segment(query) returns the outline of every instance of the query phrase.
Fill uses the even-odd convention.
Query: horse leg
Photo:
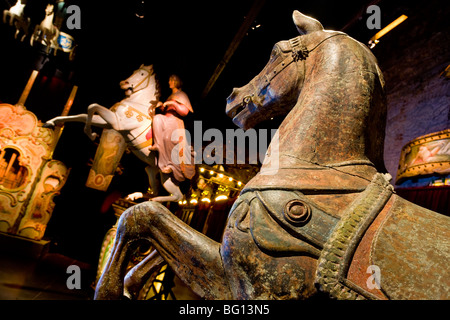
[[[132,243],[140,239],[148,240],[182,281],[191,287],[196,294],[205,299],[231,299],[231,292],[227,283],[220,253],[220,244],[214,241],[185,224],[160,203],[148,201],[129,208],[122,214],[119,221],[115,244],[107,265],[96,287],[95,299],[116,299],[121,297],[123,289],[123,279],[130,252],[133,248]]]
[[[160,256],[156,250],[154,250],[127,273],[124,282],[124,295],[131,299],[136,299],[139,293],[142,288],[149,280],[152,281],[156,277],[157,273],[165,263],[164,259]]]
[[[151,194],[155,195],[155,196],[159,194],[160,186],[159,179],[158,181],[157,177],[159,173],[159,170],[156,165],[156,161],[155,156],[153,152],[150,152],[148,156],[145,158],[145,162],[149,165],[144,168],[148,177]],[[126,196],[126,199],[129,200],[133,201],[141,198],[145,195],[141,192],[135,192]]]
[[[161,202],[171,201],[176,202],[182,199],[183,195],[179,187],[173,182],[171,177],[168,175],[163,173],[162,176],[162,182],[163,186],[170,194],[170,196],[159,196],[151,199],[152,201]]]
[[[160,186],[159,181],[157,178],[159,171],[159,169],[155,166],[157,165],[150,165],[145,168],[149,181],[150,188],[153,194],[158,195],[160,190]]]
[[[30,38],[30,45],[32,48],[34,44],[34,40],[35,41],[37,37],[37,33],[39,29],[39,25],[36,25],[32,34]]]
[[[43,126],[46,127],[54,127],[57,125],[61,125],[66,122],[79,122],[86,123],[87,118],[87,114],[77,114],[79,115],[63,116],[58,116],[47,121]],[[98,115],[94,115],[92,119],[91,123],[98,127],[109,128],[109,124],[99,116]]]
[[[91,140],[95,140],[97,134],[92,132],[91,127],[92,124],[96,124],[93,122],[94,114],[96,113],[107,123],[115,130],[118,131],[119,129],[117,119],[114,112],[100,105],[94,103],[94,104],[89,105],[88,109],[87,118],[86,117],[84,132],[89,136]]]
[[[58,41],[59,35],[59,31],[55,26],[54,28],[54,35],[51,41],[54,47],[54,56],[56,56],[58,51],[59,45]]]
[[[17,22],[15,26],[16,27],[16,31],[14,37],[16,40],[20,32],[20,28],[21,28],[20,22]]]

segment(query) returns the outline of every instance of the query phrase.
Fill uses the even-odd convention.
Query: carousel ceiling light
[[[219,201],[228,199],[229,198],[225,195],[220,195],[216,197],[215,200],[215,201]]]
[[[212,201],[208,198],[202,198],[201,200],[202,202],[206,202],[210,203]]]
[[[371,49],[378,43],[380,38],[389,32],[400,24],[408,18],[406,15],[402,15],[399,17],[384,28],[382,29],[378,32],[369,40],[369,44]]]
[[[143,0],[137,5],[136,14],[135,12],[136,17],[141,18],[139,19],[143,19],[145,16],[145,2]]]

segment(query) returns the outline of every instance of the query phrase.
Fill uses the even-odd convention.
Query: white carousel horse
[[[30,43],[32,47],[35,41],[41,41],[47,48],[47,53],[51,47],[57,48],[58,46],[59,29],[53,24],[54,14],[54,4],[48,4],[45,10],[45,17],[39,25],[36,25],[32,36],[31,35]]]
[[[3,21],[5,24],[8,23],[7,19],[9,16],[9,22],[10,26],[15,25],[16,29],[15,38],[17,38],[21,30],[25,33],[20,40],[23,41],[27,35],[30,22],[30,17],[25,17],[24,12],[25,4],[23,4],[21,0],[17,0],[16,4],[8,10],[3,10]]]
[[[137,157],[148,165],[145,169],[148,176],[151,189],[157,194],[159,189],[159,185],[157,181],[157,174],[161,173],[161,181],[163,186],[168,192],[170,196],[157,196],[151,200],[160,202],[171,201],[177,201],[181,200],[182,196],[180,189],[172,179],[170,174],[160,172],[156,164],[155,153],[150,151],[152,143],[152,115],[160,96],[159,87],[152,65],[146,66],[142,65],[127,79],[120,82],[121,89],[125,90],[126,98],[119,102],[109,109],[95,103],[89,106],[86,114],[81,114],[69,116],[58,116],[46,122],[45,126],[53,126],[61,124],[65,122],[81,122],[85,123],[85,132],[93,141],[98,135],[90,129],[92,125],[97,127],[113,129],[122,134],[125,140],[132,151]],[[142,196],[142,193],[134,193],[128,196],[131,201]]]
[[[9,16],[9,23],[12,27],[15,17],[17,19],[23,15],[25,4],[22,4],[21,0],[17,0],[16,4],[13,6],[8,10],[4,10],[3,15],[3,21],[6,25],[7,21],[7,17]]]

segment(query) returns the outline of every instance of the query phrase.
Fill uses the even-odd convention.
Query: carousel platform
[[[53,253],[49,252],[49,241],[30,241],[22,239],[10,235],[0,234],[0,300],[87,300],[92,299],[94,292],[91,286],[92,280],[95,275],[95,270],[89,265],[58,253]],[[71,265],[76,265],[80,267],[81,273],[81,289],[69,289],[66,284],[67,280],[71,273],[67,273],[67,268]]]
[[[56,252],[52,252],[50,241],[31,241],[18,237],[0,233],[0,300],[92,300],[94,296],[94,289],[97,267]],[[196,300],[200,299],[175,276],[173,280],[173,285],[169,299],[184,300]],[[79,267],[81,272],[81,284],[80,289],[69,289],[66,282],[73,272],[67,272],[69,265],[75,265]]]

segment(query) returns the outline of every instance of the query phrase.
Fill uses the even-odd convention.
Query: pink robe
[[[186,139],[184,123],[181,117],[187,115],[189,111],[193,112],[188,96],[183,91],[179,91],[168,97],[167,101],[176,101],[176,106],[171,105],[167,106],[163,114],[158,114],[153,117],[153,128],[154,146],[158,151],[157,164],[161,171],[165,173],[169,172],[173,175],[174,179],[180,182],[193,177],[195,173],[194,157],[191,147]]]

